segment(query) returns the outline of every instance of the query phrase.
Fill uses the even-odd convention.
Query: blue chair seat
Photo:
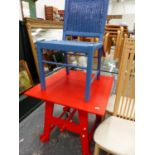
[[[41,41],[37,42],[37,46],[41,48],[44,48],[52,50],[66,51],[79,52],[86,52],[90,51],[90,48],[92,48],[94,52],[97,49],[101,48],[103,46],[102,42],[96,42],[98,43],[92,42],[86,42],[76,41],[60,40],[52,40],[50,41]]]

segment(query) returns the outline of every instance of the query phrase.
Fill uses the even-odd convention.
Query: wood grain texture
[[[132,120],[134,120],[134,113],[135,95],[135,56],[135,43],[134,39],[128,38],[126,38],[124,42],[123,52],[122,59],[120,66],[118,81],[117,87],[116,98],[114,108],[114,115],[117,116],[127,119]],[[119,101],[122,100],[122,102]]]

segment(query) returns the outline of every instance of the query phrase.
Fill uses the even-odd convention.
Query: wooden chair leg
[[[110,54],[112,43],[112,38],[110,36],[108,39],[108,45],[107,50],[108,54]]]
[[[99,144],[95,144],[94,155],[99,155],[100,149],[98,145]]]

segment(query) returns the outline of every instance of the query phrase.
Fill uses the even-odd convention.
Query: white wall
[[[116,15],[120,14],[124,15],[122,14],[134,14],[135,12],[135,1],[133,0],[124,0],[123,2],[119,1],[121,2],[114,1],[110,1],[110,4],[108,14]]]
[[[64,8],[65,0],[38,0],[36,3],[36,16],[39,18],[44,18],[45,19],[44,5],[53,6],[54,6],[59,9],[61,10],[62,9],[63,11]]]
[[[21,5],[19,0],[19,20],[23,21],[21,20],[24,20],[22,18]]]
[[[133,0],[124,0],[122,3],[120,0],[119,4],[116,0],[110,0],[108,14],[116,15],[121,14],[134,14],[135,12],[135,1]],[[38,18],[44,18],[45,20],[44,5],[54,6],[60,9],[64,9],[64,6],[65,0],[38,0],[36,3],[36,14]]]
[[[129,29],[132,30],[133,28],[134,19],[135,9],[135,1],[133,0],[125,0],[118,2],[116,1],[118,0],[110,0],[108,12],[108,14],[115,15],[124,15],[123,19],[121,20],[111,20],[112,25],[113,24],[116,24],[125,23],[129,25]],[[38,18],[44,18],[45,20],[44,5],[53,6],[54,6],[60,9],[64,9],[65,0],[38,0],[36,3],[36,14]]]
[[[111,0],[109,7],[108,14],[111,15],[123,15],[123,18],[121,19],[116,19],[110,20],[110,24],[126,24],[128,25],[128,29],[132,31],[134,27],[135,17],[135,1],[133,0],[125,0],[118,2],[115,0]]]
[[[121,14],[134,14],[135,12],[135,1],[133,0],[124,0],[122,3],[120,0],[119,4],[116,0],[110,0],[108,14],[116,15]],[[44,18],[45,20],[44,5],[51,5],[56,7],[60,9],[64,9],[65,0],[40,0],[36,2],[36,13],[38,18]]]

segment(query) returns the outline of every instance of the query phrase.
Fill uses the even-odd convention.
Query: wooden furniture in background
[[[42,28],[59,28],[57,29],[61,28],[62,30],[63,26],[63,22],[61,21],[57,22],[59,21],[52,21],[40,19],[26,18],[24,18],[24,20],[26,23],[27,24],[31,25],[32,29],[34,27],[35,28],[39,28],[37,27]]]
[[[27,29],[30,42],[31,46],[34,59],[34,60],[37,70],[38,76],[39,74],[38,61],[37,57],[37,53],[35,44],[33,40],[32,31],[33,28],[37,28],[40,29],[38,28],[47,29],[62,29],[63,27],[63,22],[50,21],[46,20],[36,19],[29,18],[25,18],[25,21]]]
[[[99,126],[96,130],[94,136],[95,144],[96,142],[95,148],[94,155],[99,155],[99,149],[101,149],[105,150],[105,151],[113,154],[132,155],[134,154],[134,134],[135,122],[134,124],[135,116],[135,64],[135,43],[134,39],[128,38],[126,38],[124,42],[123,52],[118,81],[116,93],[116,98],[115,100],[113,116],[111,116],[101,123]]]
[[[124,34],[128,34],[128,26],[126,25],[114,25],[106,24],[105,30],[105,34],[108,33],[110,34],[110,37],[112,37],[116,38],[117,36],[118,29],[119,31],[122,26],[123,28],[123,32]]]
[[[122,27],[121,26],[120,30],[117,31],[116,45],[115,48],[114,59],[118,59],[121,52],[122,43],[124,34],[123,32],[124,28]]]
[[[105,43],[105,52],[110,54],[111,48],[113,45],[116,45],[116,41],[117,39],[119,43],[119,41],[121,36],[128,35],[128,27],[125,25],[111,25],[107,24],[105,28],[105,36],[104,34],[105,41],[104,39]]]
[[[116,39],[116,43],[114,55],[114,60],[117,60],[118,62],[118,67],[121,61],[122,54],[124,41],[126,37],[127,39],[128,35],[123,33],[123,29],[121,26],[121,28],[118,32],[117,38]]]
[[[108,24],[110,20],[115,19],[122,19],[122,15],[108,15],[107,18],[107,24]]]
[[[108,36],[110,36],[110,33],[106,33],[104,36],[104,51],[109,54],[110,54],[110,52],[112,44],[112,39]]]
[[[55,15],[59,14],[58,13],[58,9],[52,6],[46,6],[45,4],[45,18],[46,20],[57,21],[57,18],[56,20]]]
[[[62,21],[64,21],[64,10],[58,10],[58,14],[59,14],[61,18],[62,16]]]

